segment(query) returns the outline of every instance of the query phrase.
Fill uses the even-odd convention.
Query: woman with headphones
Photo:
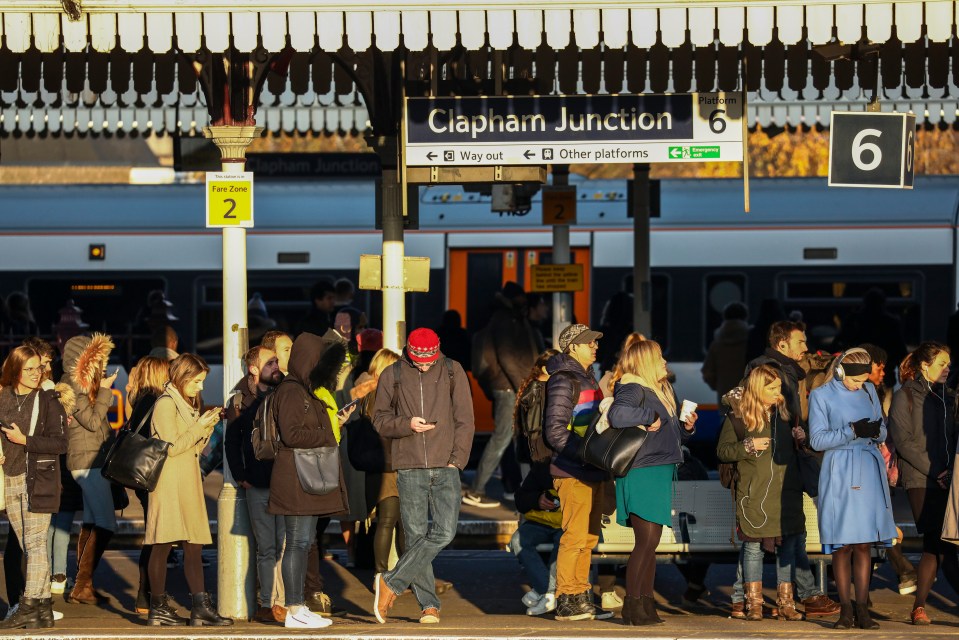
[[[917,571],[917,588],[911,618],[914,625],[926,625],[931,623],[923,608],[940,566],[953,588],[959,588],[959,563],[955,547],[940,538],[945,517],[954,457],[956,450],[956,432],[953,408],[954,398],[944,385],[949,372],[950,356],[947,346],[936,342],[924,342],[903,360],[899,369],[902,386],[893,396],[889,418],[889,432],[897,445],[901,480],[906,490],[918,531],[923,537],[923,551]]]
[[[833,627],[847,630],[855,625],[862,629],[876,629],[879,625],[871,619],[868,608],[872,547],[878,543],[891,546],[896,533],[884,462],[877,444],[885,441],[887,434],[876,389],[866,381],[871,371],[871,357],[864,349],[854,348],[841,353],[834,366],[832,380],[811,392],[809,403],[810,444],[815,450],[825,452],[819,483],[818,521],[823,552],[832,555],[832,564],[841,606],[840,618]],[[856,607],[852,606],[851,577],[855,584]]]

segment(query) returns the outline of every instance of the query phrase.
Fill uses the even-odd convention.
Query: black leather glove
[[[850,424],[857,438],[869,438],[874,439],[879,437],[881,430],[881,421],[871,421],[867,418],[864,418]]]

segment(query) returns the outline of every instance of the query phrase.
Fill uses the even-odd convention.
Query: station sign
[[[578,292],[584,290],[584,270],[582,264],[539,264],[530,266],[531,278],[530,291],[535,292]]]
[[[575,186],[548,186],[543,188],[542,197],[542,221],[544,225],[573,225],[577,223],[576,206],[577,191]]]
[[[254,227],[253,210],[253,172],[206,172],[206,227],[211,228],[220,228],[239,227],[250,228]]]
[[[835,187],[866,187],[912,189],[915,170],[915,151],[916,115],[911,113],[857,112],[832,111],[830,121],[830,143],[828,185]]]
[[[428,98],[408,98],[406,108],[405,158],[407,166],[455,166],[631,163],[737,161],[743,160],[743,96],[739,93],[694,93],[682,94]]]

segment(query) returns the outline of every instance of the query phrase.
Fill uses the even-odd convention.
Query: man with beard
[[[254,617],[258,621],[267,623],[284,622],[286,613],[283,604],[283,589],[280,567],[285,532],[283,517],[267,513],[273,460],[257,460],[253,451],[251,435],[257,410],[265,397],[274,391],[284,377],[280,372],[276,352],[258,345],[249,350],[243,358],[248,374],[235,386],[226,410],[227,425],[225,442],[226,456],[232,475],[237,485],[244,488],[256,546],[256,563],[259,586],[258,607]]]

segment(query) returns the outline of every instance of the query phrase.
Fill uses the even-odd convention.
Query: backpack
[[[545,390],[545,384],[534,382],[525,389],[519,400],[516,416],[518,430],[527,440],[530,462],[546,462],[551,460],[553,452],[546,442],[543,436],[543,421],[546,395]]]
[[[251,438],[254,455],[257,460],[275,460],[279,449],[280,440],[277,425],[277,413],[274,404],[275,391],[266,396],[260,404],[254,417]]]
[[[741,397],[744,389],[743,385],[733,389],[723,396],[723,405],[727,410],[723,419],[730,420],[738,441],[742,441],[745,437],[744,425],[737,419],[732,419],[734,401],[738,406],[738,401]],[[718,465],[719,480],[722,486],[735,492],[737,483],[739,479],[738,467],[736,462],[729,463],[721,462]]]

